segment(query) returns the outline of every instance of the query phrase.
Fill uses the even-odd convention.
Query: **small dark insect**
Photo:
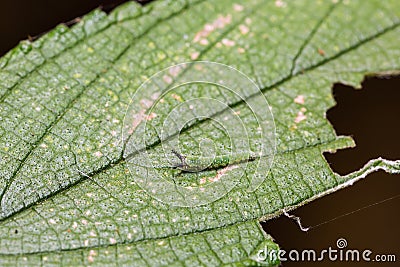
[[[187,158],[176,151],[175,150],[171,150],[171,152],[177,156],[181,162],[182,163],[176,166],[178,168],[185,168],[183,167],[187,166],[186,159]]]

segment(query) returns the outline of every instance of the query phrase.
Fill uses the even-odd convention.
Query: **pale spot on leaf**
[[[155,118],[156,116],[157,118],[157,114],[152,112],[151,114],[147,115],[146,120],[151,120]]]
[[[305,100],[304,96],[302,95],[298,95],[294,100],[295,103],[300,104],[304,104]]]
[[[173,81],[173,80],[170,76],[166,75],[165,76],[164,74],[163,79],[167,84],[171,84]]]
[[[94,261],[94,260],[93,256],[89,255],[88,257],[88,261],[89,263],[93,263]]]
[[[169,74],[170,74],[175,77],[176,76],[180,73],[181,70],[181,66],[179,65],[175,65],[177,66],[174,66],[170,68],[169,69]],[[158,98],[159,94],[158,92],[158,96],[155,98]]]
[[[276,6],[279,7],[286,7],[286,3],[284,1],[280,0],[276,0],[275,3]]]
[[[245,35],[246,34],[249,32],[249,28],[245,25],[241,24],[243,25],[239,25],[239,29],[241,33],[241,34]]]
[[[160,95],[160,92],[155,92],[157,93],[153,93],[151,96],[151,99],[154,100],[158,99]]]
[[[303,112],[304,111],[299,111],[295,119],[295,123],[298,123],[306,119],[306,117]]]
[[[143,99],[139,101],[141,102],[140,103],[143,108],[148,108],[146,109],[150,108],[153,104],[155,102],[147,99]]]
[[[206,39],[201,39],[200,42],[200,44],[205,46],[209,44],[209,41]]]
[[[199,57],[200,53],[198,52],[192,52],[194,53],[190,53],[192,54],[190,55],[192,60],[195,60]]]
[[[223,16],[221,15],[214,21],[210,24],[209,23],[204,26],[202,30],[197,33],[196,34],[193,40],[194,43],[196,43],[203,39],[206,39],[214,30],[218,28],[220,29],[225,27],[226,25],[231,23],[232,17],[229,13],[227,16]]]
[[[181,97],[182,96],[180,96],[176,94],[171,94],[171,97],[178,101],[182,102],[183,101]]]
[[[215,177],[209,178],[209,181],[212,182],[216,182],[220,180],[222,176],[226,175],[228,172],[234,169],[238,168],[238,166],[236,165],[229,165],[231,166],[227,166],[222,169],[217,171],[217,175]]]
[[[240,12],[244,10],[244,7],[242,5],[238,4],[235,3],[234,6],[233,5],[235,11]]]
[[[224,38],[222,41],[222,44],[226,46],[231,47],[235,45],[235,42],[232,40]]]

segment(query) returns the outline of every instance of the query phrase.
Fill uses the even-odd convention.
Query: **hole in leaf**
[[[99,0],[83,1],[79,0],[59,1],[40,1],[21,0],[17,1],[3,1],[0,11],[0,31],[2,34],[2,41],[0,44],[0,57],[14,47],[22,40],[29,39],[33,41],[49,31],[59,24],[62,23],[70,27],[78,22],[78,18],[97,8],[99,8],[108,13],[120,4],[129,0]]]
[[[356,143],[356,147],[352,149],[348,149],[340,150],[335,153],[325,153],[324,155],[334,171],[343,175],[361,168],[368,160],[380,157],[394,160],[400,158],[400,144],[399,140],[400,134],[400,76],[395,77],[374,77],[366,78],[362,84],[362,89],[358,90],[348,86],[337,84],[333,87],[333,92],[337,105],[327,112],[327,117],[335,129],[338,135],[348,135],[352,136]]]
[[[336,250],[336,240],[344,237],[348,243],[348,247],[363,250],[367,248],[375,253],[398,254],[400,250],[398,243],[400,232],[397,224],[400,219],[400,215],[397,211],[400,204],[400,197],[390,199],[400,194],[400,175],[391,175],[380,171],[369,175],[366,179],[349,187],[312,202],[289,213],[300,217],[304,227],[317,226],[306,232],[302,232],[294,221],[282,215],[277,218],[262,223],[263,229],[269,234],[273,236],[280,247],[288,252],[292,249],[296,249],[300,251],[314,248],[317,252],[330,247]],[[400,159],[400,127],[399,123],[400,113],[400,76],[393,77],[369,77],[363,81],[361,90],[340,84],[334,85],[333,92],[337,105],[328,111],[327,117],[335,129],[338,135],[349,135],[353,137],[357,146],[351,149],[340,150],[335,153],[325,153],[324,155],[334,171],[340,174],[346,174],[360,168],[370,159],[381,157],[389,159]],[[320,266],[321,262],[284,262],[282,266]],[[342,266],[342,263],[323,260],[323,266]],[[365,262],[346,262],[346,266],[365,266]],[[381,203],[385,198],[390,200]],[[339,217],[348,213],[352,214]]]
[[[100,1],[100,5],[99,6],[101,10],[108,14],[115,8],[119,5],[125,2],[127,2],[127,0],[111,0],[109,1]]]
[[[155,1],[153,0],[137,0],[135,1],[141,4],[141,5],[145,5],[149,3]]]

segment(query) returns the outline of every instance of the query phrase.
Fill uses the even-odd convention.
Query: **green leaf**
[[[399,71],[400,10],[397,1],[293,1],[273,1],[251,0],[242,6],[231,1],[158,1],[142,7],[132,2],[122,5],[108,15],[98,10],[91,13],[70,29],[61,25],[35,42],[24,41],[0,60],[0,139],[0,266],[74,265],[112,266],[117,265],[141,266],[258,265],[275,266],[279,262],[257,262],[257,252],[264,248],[277,249],[271,238],[261,230],[258,221],[270,218],[351,184],[378,169],[400,174],[400,161],[373,160],[360,171],[341,177],[330,169],[321,153],[354,146],[352,138],[338,136],[325,117],[325,111],[334,105],[331,90],[332,84],[338,82],[358,87],[364,76]],[[255,81],[272,108],[276,126],[276,152],[272,169],[265,168],[265,180],[253,193],[246,190],[252,177],[251,171],[245,174],[235,188],[215,202],[195,207],[177,207],[156,200],[138,186],[128,168],[127,149],[121,141],[124,118],[132,95],[148,77],[172,65],[194,59],[220,62],[238,69]],[[210,119],[196,122],[180,134],[185,140],[195,136],[214,138],[205,129],[214,129]],[[246,103],[230,97],[226,101],[238,112],[246,113]],[[157,155],[161,142],[154,142],[150,136],[142,146]],[[215,97],[219,90],[199,90],[199,97]],[[246,163],[250,167],[266,162],[266,156]],[[222,166],[217,163],[215,169],[198,172],[214,176]],[[138,142],[143,138],[134,131],[129,139]],[[189,90],[178,95],[183,100],[193,95]],[[218,112],[210,110],[209,117],[218,116]],[[216,141],[225,142],[226,137],[217,137]],[[195,174],[180,183],[189,183]],[[192,147],[188,146],[183,152],[187,154]]]

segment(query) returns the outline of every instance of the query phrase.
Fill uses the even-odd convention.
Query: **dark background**
[[[320,250],[330,247],[336,248],[336,239],[347,238],[348,248],[369,249],[375,253],[396,254],[397,263],[365,263],[324,262],[322,266],[398,266],[400,259],[400,197],[395,198],[363,209],[365,207],[400,194],[400,175],[390,175],[380,171],[370,175],[365,179],[348,188],[317,200],[292,212],[301,218],[304,226],[314,226],[335,218],[335,220],[313,228],[307,233],[301,231],[294,222],[283,216],[263,223],[264,229],[273,236],[283,249],[311,249]],[[358,145],[355,149],[348,149],[325,155],[333,170],[341,174],[345,174],[360,168],[370,159],[381,156],[390,159],[400,159],[400,77],[371,77],[364,81],[362,91],[337,84],[333,86],[333,93],[338,104],[326,114],[338,134],[352,135]],[[1,36],[0,55],[4,54],[24,39],[41,35],[60,23],[67,23],[95,8],[100,7],[107,12],[125,0],[55,1],[33,0],[19,1],[3,1],[0,6],[0,32]],[[287,263],[282,266],[315,266],[322,263]],[[355,212],[344,217],[336,218],[350,212]]]

